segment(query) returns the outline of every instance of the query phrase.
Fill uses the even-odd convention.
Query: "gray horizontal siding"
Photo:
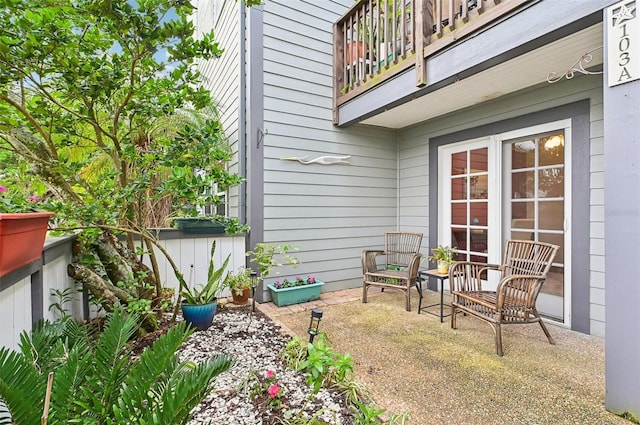
[[[215,11],[218,15],[214,17],[214,2],[201,0],[197,3],[196,20],[200,34],[211,29],[213,24],[216,40],[224,51],[220,58],[210,60],[200,64],[200,70],[203,74],[205,86],[211,93],[226,137],[234,155],[229,164],[229,170],[234,173],[240,173],[239,142],[240,73],[239,12],[239,6],[237,2],[220,1],[221,9]],[[234,218],[239,216],[240,191],[238,185],[229,190],[227,202],[228,209],[227,213]]]
[[[302,263],[296,271],[286,270],[281,273],[312,274],[327,282],[324,291],[361,285],[360,256],[363,248],[381,247],[384,232],[397,227],[397,152],[395,135],[392,131],[367,128],[336,129],[332,124],[332,27],[335,20],[353,5],[352,0],[336,2],[288,1],[266,1],[264,8],[264,121],[265,132],[264,167],[264,240],[277,243],[290,243],[300,248],[297,254]],[[287,157],[306,157],[310,159],[327,155],[341,156],[350,155],[349,164],[338,164],[327,166],[282,160]]]
[[[603,131],[602,82],[600,76],[575,77],[575,79],[552,85],[546,84],[535,87],[485,103],[479,106],[428,121],[400,132],[400,173],[403,177],[400,182],[400,220],[402,228],[426,229],[424,233],[428,241],[428,213],[423,219],[422,214],[429,206],[428,197],[429,189],[428,171],[419,166],[421,161],[428,163],[429,159],[427,149],[430,138],[521,116],[587,99],[590,103],[590,199],[574,199],[574,208],[590,208],[590,229],[574,229],[574,231],[588,231],[590,236],[589,264],[590,272],[590,332],[595,335],[604,336],[604,224]]]

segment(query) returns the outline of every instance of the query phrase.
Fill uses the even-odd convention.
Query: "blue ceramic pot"
[[[206,330],[211,326],[217,309],[217,299],[214,299],[214,301],[208,304],[201,305],[181,304],[182,312],[185,321],[195,328],[197,330]]]

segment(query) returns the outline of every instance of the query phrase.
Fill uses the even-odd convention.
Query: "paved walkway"
[[[279,307],[272,302],[256,304],[257,308],[277,323],[280,316],[286,315],[316,308],[322,308],[331,305],[342,304],[362,299],[362,287],[353,288],[331,292],[321,293],[320,299],[304,303],[287,306]]]

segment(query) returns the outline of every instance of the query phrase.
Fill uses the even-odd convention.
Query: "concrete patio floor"
[[[404,296],[397,291],[370,290],[368,304],[361,303],[361,287],[330,293],[322,293],[321,300],[280,308],[271,303],[260,304],[259,309],[282,326],[285,332],[305,338],[311,309],[319,306],[325,312],[320,327],[329,337],[333,346],[338,352],[351,354],[354,359],[356,379],[369,388],[376,403],[390,413],[408,412],[411,416],[410,424],[424,425],[449,423],[454,424],[629,424],[633,423],[605,410],[604,340],[568,330],[559,326],[548,326],[557,345],[550,345],[538,324],[505,326],[503,330],[504,358],[496,356],[493,333],[489,325],[474,318],[459,316],[457,330],[450,329],[449,317],[441,324],[439,317],[417,313],[418,295],[412,292],[412,312],[404,311]],[[426,290],[424,305],[437,302],[439,295]]]

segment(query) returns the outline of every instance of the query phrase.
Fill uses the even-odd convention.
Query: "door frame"
[[[504,154],[505,143],[510,140],[557,130],[564,130],[564,214],[563,231],[564,235],[563,276],[563,321],[548,319],[561,326],[571,327],[572,307],[572,255],[572,213],[572,193],[571,189],[573,176],[572,163],[572,124],[570,118],[504,132],[498,135],[501,150]],[[502,190],[501,209],[504,212],[509,194]],[[501,175],[505,174],[505,167],[504,158],[501,158]],[[501,232],[505,229],[501,221]],[[540,292],[539,296],[544,298],[544,294]]]
[[[547,103],[541,109],[517,115],[522,109],[496,116],[493,121],[479,119],[477,113],[486,112],[483,108],[467,112],[458,120],[446,126],[441,126],[439,131],[426,137],[425,143],[428,143],[428,174],[427,178],[428,204],[427,232],[428,236],[428,246],[437,246],[438,230],[438,219],[441,213],[438,209],[438,184],[439,180],[438,157],[438,148],[444,145],[504,132],[570,118],[572,129],[572,201],[575,205],[572,212],[571,329],[588,334],[592,332],[593,326],[600,327],[600,318],[604,317],[600,306],[603,302],[604,272],[601,262],[604,242],[604,216],[601,150],[601,123],[590,111],[599,104],[598,99],[590,99],[588,95],[573,102],[557,105]],[[423,130],[427,135],[430,130]]]
[[[571,244],[572,238],[572,201],[571,197],[572,177],[572,119],[559,120],[515,129],[485,136],[442,145],[437,148],[438,169],[437,200],[439,208],[437,223],[440,230],[450,225],[451,207],[449,200],[451,191],[450,179],[451,171],[450,154],[462,150],[471,150],[486,146],[488,150],[488,196],[487,200],[489,209],[487,250],[488,262],[498,264],[502,263],[502,251],[504,246],[503,217],[506,196],[503,192],[504,161],[503,152],[506,141],[556,130],[563,130],[565,135],[564,180],[564,233],[563,322],[552,321],[561,326],[571,327],[572,285],[571,266],[572,254]],[[451,232],[438,231],[437,243],[451,246]],[[496,282],[489,282],[489,286],[495,286]]]

